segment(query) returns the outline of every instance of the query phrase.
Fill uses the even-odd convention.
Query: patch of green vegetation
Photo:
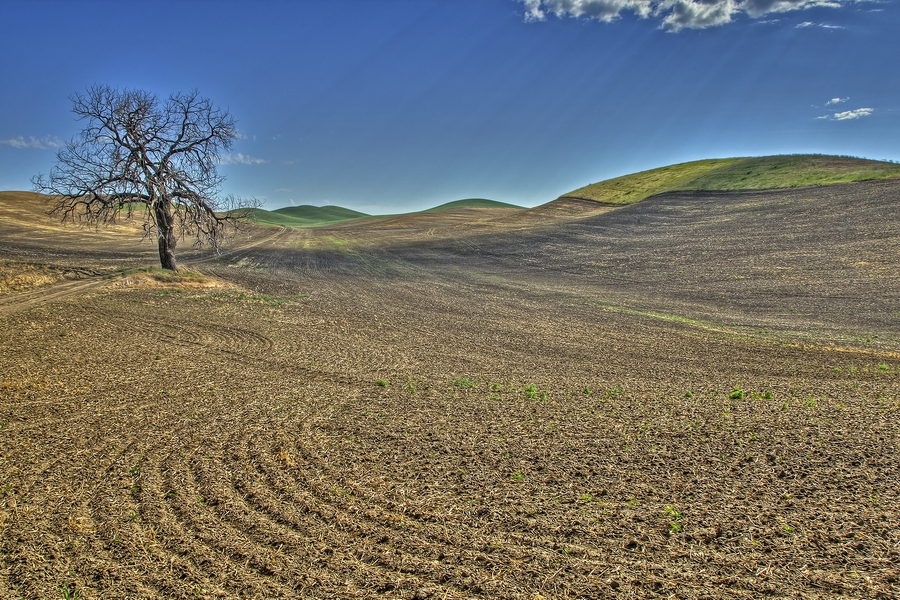
[[[386,387],[388,386],[388,382],[387,381],[383,379],[380,379],[376,381],[376,385],[380,387]]]
[[[735,386],[733,390],[729,395],[729,399],[743,399],[745,394],[744,390],[739,386]]]
[[[893,177],[900,177],[900,164],[855,158],[820,155],[783,155],[779,156],[713,159],[678,164],[628,175],[592,184],[562,195],[561,197],[586,199],[609,204],[623,205],[635,203],[657,194],[675,191],[716,191],[782,189],[795,187],[828,185]]]
[[[665,505],[664,508],[665,511],[668,516],[673,519],[678,520],[682,518],[682,513],[678,511],[674,505]]]
[[[470,378],[458,378],[453,381],[453,386],[461,388],[473,388],[478,385],[478,381],[474,379]]]
[[[60,593],[63,600],[80,600],[81,596],[77,589],[73,588],[69,588],[69,585],[64,584],[57,587]]]
[[[685,317],[679,315],[644,311],[617,306],[602,304],[591,304],[602,310],[636,316],[647,317],[664,321],[684,324],[707,329],[722,330],[724,326],[720,326],[714,323]]]

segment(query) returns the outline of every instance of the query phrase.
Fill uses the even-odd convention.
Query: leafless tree
[[[33,179],[35,190],[53,196],[55,203],[51,213],[61,215],[63,220],[76,219],[95,225],[113,223],[123,218],[143,217],[145,234],[157,237],[161,268],[177,271],[174,249],[179,238],[192,237],[198,245],[208,243],[217,249],[227,226],[246,216],[246,209],[256,205],[255,201],[239,201],[231,197],[219,199],[222,178],[216,171],[222,152],[231,148],[237,133],[234,119],[197,92],[172,94],[164,103],[157,95],[146,91],[94,86],[82,94],[72,96],[73,112],[86,123],[84,129],[57,152],[57,163],[48,175],[41,174]]]

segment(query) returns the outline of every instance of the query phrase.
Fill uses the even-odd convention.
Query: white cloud
[[[0,145],[7,145],[15,148],[26,149],[33,149],[44,150],[58,148],[63,146],[65,142],[54,136],[46,136],[42,138],[37,138],[31,136],[27,139],[21,136],[7,139],[0,139]]]
[[[655,18],[660,20],[660,28],[673,32],[685,29],[700,29],[727,24],[743,13],[755,19],[772,14],[818,7],[840,7],[850,0],[519,0],[525,7],[525,22],[545,21],[548,16],[595,19],[604,22],[610,22],[619,18],[623,12],[630,12],[642,19]],[[812,22],[804,22],[797,27],[806,27],[818,25]],[[841,27],[821,24],[820,27],[835,29]]]
[[[234,164],[253,165],[267,163],[268,161],[239,153],[235,154],[226,154],[220,157],[220,164]]]
[[[666,0],[658,5],[656,15],[668,12],[662,21],[661,27],[668,31],[676,32],[686,28],[693,28],[698,29],[722,25],[731,22],[733,13],[737,12],[735,0],[719,0],[712,2],[708,2],[688,0]]]
[[[860,108],[858,109],[843,112],[835,113],[833,118],[836,120],[844,120],[855,119],[864,117],[869,116],[875,111],[871,108]]]
[[[873,108],[861,108],[857,109],[835,113],[831,115],[823,115],[815,118],[822,120],[830,120],[837,121],[857,119],[869,116],[873,114],[874,110]]]
[[[826,102],[825,106],[829,106],[839,104],[845,102],[850,99],[849,98],[849,97],[844,98],[836,97]]]

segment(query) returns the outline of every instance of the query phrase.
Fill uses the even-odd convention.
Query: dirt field
[[[0,249],[5,282],[37,268],[61,276],[19,279],[0,290],[0,598],[689,598],[828,597],[891,598],[900,596],[900,220],[895,217],[900,183],[887,181],[773,193],[665,195],[619,210],[570,200],[535,209],[436,213],[301,230],[256,229],[234,240],[231,253],[190,267],[203,275],[172,282],[141,271],[108,279],[86,278],[153,262],[153,247],[125,229],[95,232],[57,228],[21,196],[0,198]],[[213,258],[195,252],[181,254],[184,263]],[[29,234],[39,223],[48,234]]]

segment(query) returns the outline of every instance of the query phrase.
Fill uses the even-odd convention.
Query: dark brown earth
[[[0,598],[566,598],[897,597],[900,593],[900,379],[900,221],[896,217],[900,183],[887,181],[781,192],[663,195],[623,209],[563,200],[532,211],[477,210],[399,217],[307,230],[257,229],[234,240],[230,255],[181,254],[196,276],[173,281],[143,272],[100,278],[153,261],[153,247],[133,227],[95,232],[55,226],[26,196],[0,196],[0,248],[5,285],[0,297]]]

